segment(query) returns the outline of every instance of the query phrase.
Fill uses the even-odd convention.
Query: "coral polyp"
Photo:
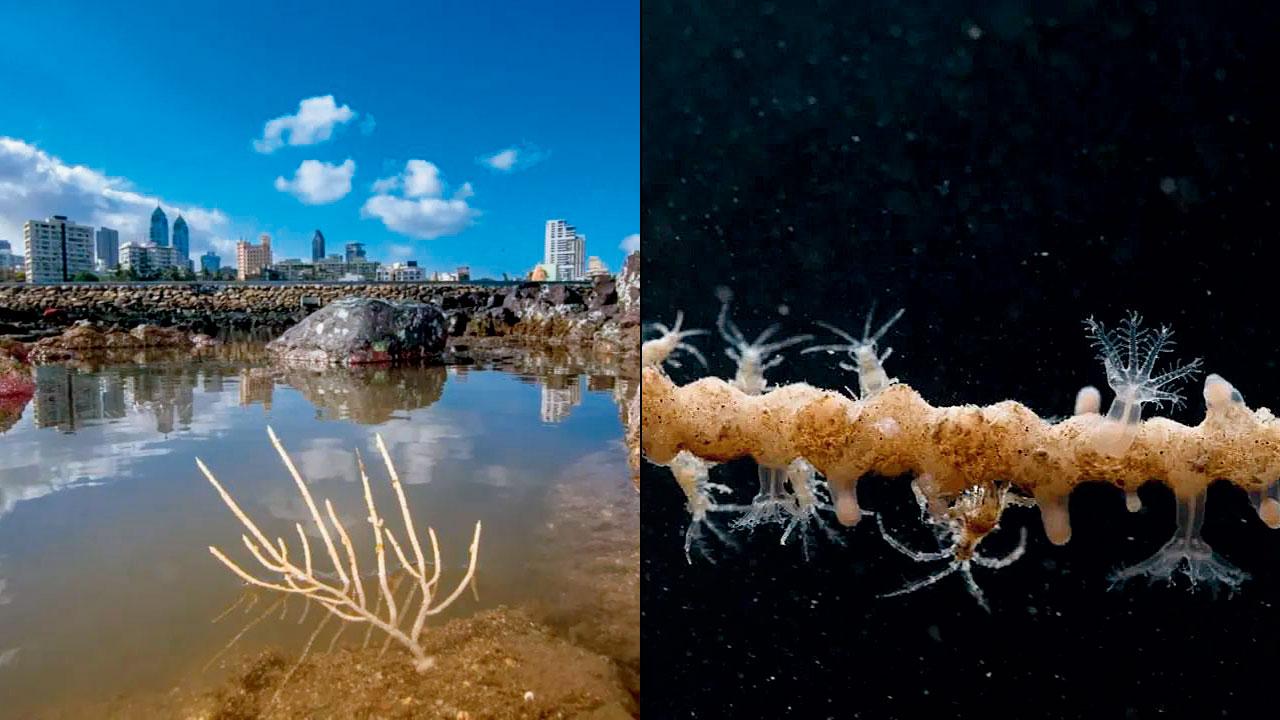
[[[1172,347],[1171,329],[1146,330],[1132,313],[1113,332],[1092,319],[1085,322],[1115,396],[1104,415],[1101,393],[1089,386],[1079,391],[1073,415],[1057,422],[1044,419],[1012,399],[989,406],[934,407],[906,383],[889,380],[873,347],[900,312],[873,335],[868,325],[862,340],[839,332],[850,344],[815,348],[855,354],[863,346],[877,359],[857,398],[802,383],[774,386],[767,392],[749,392],[738,383],[707,376],[682,386],[670,379],[657,356],[642,369],[642,452],[651,463],[677,468],[676,456],[695,459],[706,467],[748,457],[760,465],[761,491],[735,527],[755,529],[772,522],[784,527],[784,538],[800,525],[822,525],[821,511],[832,512],[843,526],[857,525],[863,514],[856,487],[863,476],[910,477],[924,520],[940,542],[937,550],[914,550],[890,535],[882,518],[876,517],[890,546],[920,562],[948,561],[944,569],[887,595],[899,595],[930,585],[955,572],[963,576],[972,594],[986,608],[986,600],[973,577],[972,566],[1003,569],[1023,554],[1022,543],[1002,558],[978,552],[978,545],[997,528],[1005,508],[1021,505],[1038,507],[1045,536],[1058,546],[1071,540],[1068,494],[1083,482],[1104,482],[1125,491],[1129,510],[1140,508],[1136,489],[1151,480],[1171,488],[1178,504],[1177,532],[1151,559],[1113,574],[1115,584],[1137,576],[1169,580],[1181,572],[1195,585],[1238,586],[1248,575],[1214,553],[1200,535],[1208,485],[1222,479],[1248,491],[1260,518],[1270,527],[1280,527],[1280,423],[1267,408],[1249,409],[1241,393],[1220,375],[1210,374],[1203,383],[1204,419],[1190,427],[1164,417],[1141,418],[1143,406],[1171,405],[1182,400],[1173,385],[1199,371],[1201,360],[1158,371],[1158,359]],[[862,362],[845,366],[863,373]]]

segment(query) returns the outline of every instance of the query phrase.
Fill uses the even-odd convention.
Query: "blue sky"
[[[20,242],[22,221],[59,212],[84,223],[122,225],[122,240],[137,239],[155,202],[189,216],[193,257],[214,246],[227,260],[236,237],[272,233],[276,258],[309,257],[312,231],[322,229],[332,254],[348,241],[363,241],[377,260],[416,259],[430,270],[471,264],[475,276],[525,272],[541,259],[544,220],[563,217],[588,236],[587,251],[617,270],[639,224],[639,2],[469,3],[206,3],[132,2],[122,11],[114,3],[0,2],[0,15],[11,29],[0,45],[0,238]],[[49,52],[55,39],[65,51]]]

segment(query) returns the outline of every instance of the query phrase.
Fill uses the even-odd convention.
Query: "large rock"
[[[291,362],[350,365],[388,362],[437,356],[445,347],[447,326],[444,313],[435,305],[409,302],[399,303],[370,298],[344,298],[331,303],[310,315],[268,345],[267,349],[280,359]]]

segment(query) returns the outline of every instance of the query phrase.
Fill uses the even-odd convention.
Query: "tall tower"
[[[325,238],[318,228],[313,235],[312,244],[312,258],[313,262],[322,260],[325,256]]]
[[[166,213],[158,206],[153,212],[151,217],[150,234],[150,241],[157,246],[169,246],[169,228]]]
[[[189,230],[185,219],[179,214],[173,225],[173,246],[177,251],[179,265],[185,269],[188,267],[189,259]]]
[[[544,264],[556,266],[556,279],[561,280],[581,280],[585,274],[585,246],[586,236],[578,233],[575,227],[559,219],[547,221],[544,239]]]
[[[347,263],[362,262],[366,259],[365,243],[354,242],[345,244],[345,260]]]

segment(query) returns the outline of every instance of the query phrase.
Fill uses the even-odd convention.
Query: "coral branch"
[[[1052,425],[1018,402],[1008,401],[989,406],[932,407],[906,384],[893,385],[877,396],[858,401],[804,384],[787,385],[762,396],[746,395],[717,378],[705,378],[679,388],[658,368],[644,368],[642,385],[643,451],[652,462],[666,465],[681,449],[717,464],[747,456],[768,467],[783,467],[802,457],[829,479],[838,507],[863,475],[932,475],[935,493],[954,498],[967,488],[1004,481],[1035,497],[1043,512],[1065,516],[1065,505],[1058,505],[1077,484],[1100,480],[1133,492],[1151,478],[1166,484],[1183,500],[1198,496],[1214,479],[1225,479],[1249,491],[1261,491],[1280,477],[1280,424],[1265,407],[1254,412],[1232,397],[1235,390],[1217,375],[1205,380],[1207,411],[1204,420],[1193,428],[1159,416],[1138,424],[1129,450],[1119,457],[1099,452],[1089,438],[1105,418],[1088,412]],[[857,522],[856,496],[852,508],[839,513],[845,525]],[[1045,522],[1066,524],[1066,517],[1051,517]]]
[[[441,570],[439,546],[434,530],[428,530],[436,572],[430,580],[426,579],[425,558],[400,480],[381,437],[376,435],[376,443],[382,455],[401,508],[405,529],[415,556],[415,564],[409,561],[386,529],[376,509],[362,458],[358,459],[370,524],[373,528],[379,580],[376,601],[372,609],[364,588],[353,543],[329,500],[323,500],[329,521],[336,530],[347,557],[345,562],[340,558],[327,526],[302,478],[275,433],[268,427],[268,434],[294,480],[312,515],[312,519],[326,546],[339,585],[325,581],[315,569],[309,543],[302,525],[296,524],[303,552],[304,567],[299,567],[290,560],[288,549],[281,538],[273,545],[201,460],[196,460],[198,466],[232,512],[257,542],[244,535],[243,541],[258,564],[271,573],[280,575],[284,585],[260,579],[237,564],[216,547],[209,547],[211,553],[246,583],[288,594],[301,594],[318,602],[332,615],[349,622],[364,622],[380,630],[410,651],[415,668],[422,672],[433,666],[434,659],[426,655],[420,641],[426,617],[437,614],[451,605],[472,582],[477,565],[481,523],[477,522],[469,549],[468,570],[455,590],[445,599],[437,601],[432,594]],[[400,628],[401,611],[408,609],[412,594],[398,607],[388,580],[382,536],[385,532],[409,576],[417,580],[422,591],[412,627],[407,633]]]

